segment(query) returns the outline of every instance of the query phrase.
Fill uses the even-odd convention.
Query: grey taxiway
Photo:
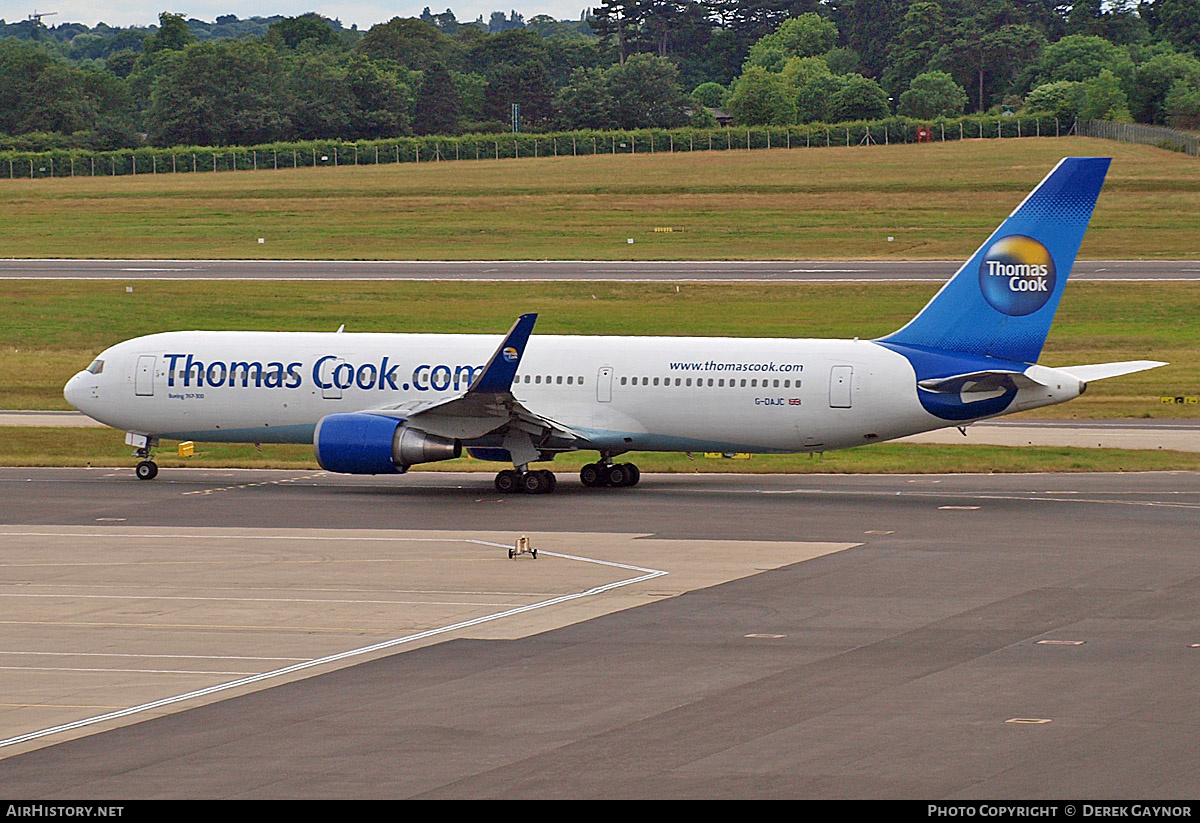
[[[137,482],[129,469],[0,469],[0,623],[0,787],[21,798],[260,797],[641,797],[1190,798],[1200,791],[1196,673],[1200,660],[1200,474],[857,476],[647,475],[635,490],[588,490],[564,474],[553,497],[500,497],[487,474],[417,473],[390,479],[337,477],[317,472],[164,470],[156,482]],[[507,548],[524,534],[541,552],[509,559]]]

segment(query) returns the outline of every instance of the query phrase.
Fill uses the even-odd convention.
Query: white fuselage
[[[577,447],[610,450],[797,452],[845,448],[966,422],[950,422],[928,413],[918,400],[915,371],[906,358],[872,341],[792,339],[560,336],[536,335],[530,339],[511,392],[527,408],[583,436]],[[72,405],[108,426],[151,437],[232,442],[311,442],[315,425],[328,414],[447,399],[462,394],[503,338],[495,335],[305,333],[190,331],[156,334],[122,342],[99,355],[100,368],[78,373],[68,384],[64,394]],[[1080,394],[1081,382],[1046,367],[1030,366],[1049,386],[1022,389],[1006,412],[1062,402]]]

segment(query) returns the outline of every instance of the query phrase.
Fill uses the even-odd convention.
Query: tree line
[[[390,20],[363,31],[314,14],[242,20],[227,14],[211,25],[164,12],[156,26],[130,29],[0,22],[0,147],[21,149],[255,145],[284,140],[372,140],[404,136],[508,131],[514,104],[518,104],[522,131],[710,127],[724,114],[740,125],[781,125],[877,119],[895,115],[928,119],[977,112],[1022,111],[1200,127],[1200,0],[1084,0],[1070,5],[1058,0],[605,0],[575,22],[500,13],[463,24],[451,12]]]

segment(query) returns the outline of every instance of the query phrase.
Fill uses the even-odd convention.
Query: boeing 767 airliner
[[[555,474],[529,467],[565,451],[595,450],[600,457],[579,472],[584,486],[629,487],[640,479],[636,465],[613,461],[630,450],[792,453],[848,448],[1067,401],[1081,394],[1089,382],[1165,365],[1153,360],[1051,368],[1036,364],[1109,166],[1109,158],[1066,158],[1036,187],[914,319],[896,332],[876,340],[575,336],[533,336],[536,314],[521,315],[506,335],[180,331],[148,335],[113,345],[69,381],[63,393],[73,407],[121,431],[140,459],[135,474],[149,480],[158,473],[151,454],[160,439],[259,443],[312,443],[319,463],[327,471],[360,474],[403,473],[414,465],[458,457],[464,448],[477,458],[513,464],[494,478],[500,492],[546,493],[554,489]]]

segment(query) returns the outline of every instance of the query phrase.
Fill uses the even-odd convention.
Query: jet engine
[[[366,413],[335,413],[322,418],[317,425],[314,434],[314,451],[319,464],[327,471],[355,474],[373,474],[402,473],[415,464],[451,459],[462,455],[461,441],[428,434],[420,429],[409,427],[405,421],[390,417]]]

